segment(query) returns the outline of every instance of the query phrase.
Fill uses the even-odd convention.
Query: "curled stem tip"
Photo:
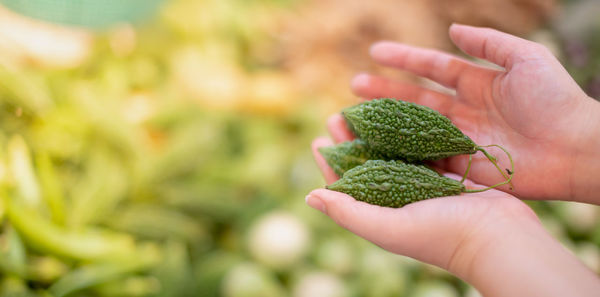
[[[481,146],[477,146],[477,150],[481,151],[494,165],[506,180],[486,188],[480,189],[468,189],[464,191],[468,193],[482,192],[502,185],[509,184],[511,191],[514,187],[511,182],[514,172],[514,163],[512,158],[509,152],[505,149],[499,145],[493,144],[494,145]],[[487,147],[493,147],[497,147],[504,151],[507,155],[511,164],[511,170],[507,170],[507,174],[499,167],[497,163],[497,159],[488,153],[484,148]],[[469,164],[470,167],[470,161]]]

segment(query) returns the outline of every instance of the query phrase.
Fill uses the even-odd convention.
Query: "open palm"
[[[352,85],[355,94],[365,98],[391,97],[415,102],[433,108],[451,119],[453,123],[479,145],[500,144],[511,152],[515,162],[514,193],[522,197],[540,199],[572,199],[576,190],[573,182],[576,172],[573,168],[580,156],[582,144],[589,136],[589,122],[598,105],[581,90],[551,53],[542,45],[490,29],[453,25],[450,30],[450,35],[455,44],[468,54],[487,60],[503,68],[494,69],[483,67],[446,53],[389,42],[381,42],[372,46],[371,53],[374,60],[381,64],[402,69],[427,78],[455,90],[455,95],[450,95],[403,82],[397,82],[381,77],[365,74],[357,75]],[[499,182],[502,177],[487,159],[480,153],[474,156],[470,177],[476,182],[489,185]],[[457,156],[437,163],[443,169],[460,174],[467,168],[468,156]],[[349,137],[341,117],[337,116],[330,120],[330,129],[337,140]],[[492,151],[504,166],[508,168],[508,159],[500,150]]]

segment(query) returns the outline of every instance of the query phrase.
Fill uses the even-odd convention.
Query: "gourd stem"
[[[489,187],[481,189],[467,189],[463,192],[471,193],[482,192],[502,185],[509,184],[511,189],[513,189],[513,186],[511,182],[514,172],[514,163],[512,158],[509,152],[505,149],[499,145],[493,144],[494,145],[480,146],[476,148],[483,153],[495,166],[499,171],[506,179],[505,181],[499,183]],[[492,156],[483,149],[485,147],[491,147],[493,146],[498,147],[506,153],[508,157],[511,164],[511,170],[509,176],[504,173],[497,164],[494,157]]]
[[[463,183],[467,176],[470,170],[472,162],[472,155],[473,154],[469,155],[469,159],[467,167],[465,172],[461,180],[460,179],[460,183]]]
[[[497,187],[502,185],[510,183],[509,182],[509,180],[505,180],[505,181],[499,183],[482,189],[466,189],[462,192],[468,193],[472,193],[483,192]],[[511,177],[512,179],[512,176]]]
[[[510,181],[510,177],[506,175],[506,173],[498,166],[496,158],[483,149],[483,147],[489,147],[493,146],[497,147],[501,149],[506,153],[509,158],[510,162],[511,162],[512,170],[514,170],[514,165],[510,154],[502,147],[498,145],[494,144],[493,145],[481,146],[478,147],[478,151],[479,150],[491,161],[501,174],[504,178],[509,180],[508,184],[509,184],[511,191],[514,187]]]

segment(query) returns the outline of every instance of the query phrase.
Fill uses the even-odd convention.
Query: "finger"
[[[412,84],[392,81],[385,78],[367,74],[358,74],[352,81],[351,86],[354,93],[360,97],[369,98],[394,98],[412,102],[429,107],[439,112],[444,115],[447,115],[451,105],[454,103],[451,97],[447,95]]]
[[[549,54],[548,50],[540,44],[533,42],[489,28],[481,28],[457,24],[453,24],[450,28],[449,33],[451,39],[461,50],[470,55],[490,61],[509,70],[515,63],[531,59],[537,59],[541,56]]]
[[[346,141],[352,141],[355,137],[351,131],[348,128],[345,120],[341,114],[334,114],[328,118],[327,123],[328,130],[333,139],[335,143],[338,143]]]
[[[334,182],[340,178],[335,174],[332,168],[328,165],[326,161],[317,149],[321,147],[333,145],[332,141],[325,137],[321,137],[316,139],[312,143],[312,149],[313,155],[317,164],[321,171],[325,179],[327,184],[330,184]]]
[[[355,200],[350,196],[343,193],[323,189],[319,189],[311,192],[307,197],[307,203],[312,207],[321,211],[330,217],[339,225],[387,250],[414,258],[443,267],[447,264],[460,238],[460,234],[464,227],[457,218],[461,213],[465,200],[476,198],[476,194],[468,197],[457,196],[426,200],[407,205],[402,208],[392,208],[382,207]]]
[[[456,88],[460,77],[465,70],[478,68],[478,66],[454,56],[436,50],[420,48],[398,43],[384,41],[375,44],[370,48],[370,53],[374,60],[383,65],[395,67],[408,71],[420,76],[426,77],[447,87]]]
[[[424,89],[418,86],[409,83],[397,82],[378,76],[361,73],[354,77],[351,83],[351,88],[356,95],[362,97],[369,99],[382,98],[394,98],[398,99],[411,98],[416,98]]]

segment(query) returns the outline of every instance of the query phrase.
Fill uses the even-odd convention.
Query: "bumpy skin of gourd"
[[[412,103],[393,99],[384,98],[368,101],[345,109],[342,113],[348,124],[356,135],[365,141],[370,148],[386,156],[390,159],[403,159],[408,161],[435,160],[459,154],[474,154],[477,150],[477,146],[470,138],[465,135],[445,117],[430,108]]]
[[[369,160],[363,164],[347,171],[342,178],[326,187],[331,190],[345,193],[361,201],[385,207],[401,207],[407,204],[431,198],[455,195],[459,194],[465,190],[464,185],[458,181],[440,175],[436,172],[422,165],[415,165],[399,161]]]
[[[362,164],[369,160],[373,159],[390,160],[382,154],[372,150],[367,146],[365,142],[359,139],[354,140],[341,143],[334,146],[323,147],[319,148],[319,151],[324,158],[337,175],[341,177],[346,171]]]

